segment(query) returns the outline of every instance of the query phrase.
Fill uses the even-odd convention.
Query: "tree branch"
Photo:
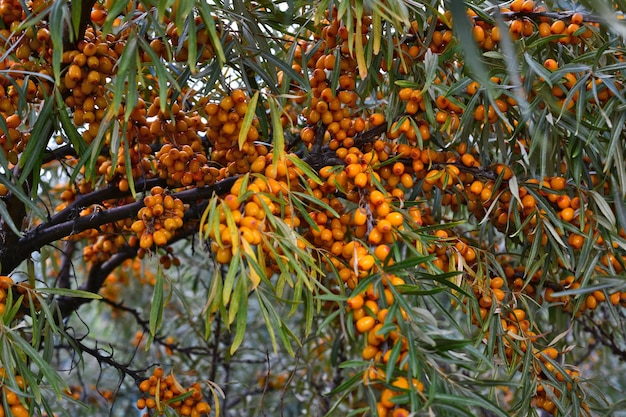
[[[108,275],[125,261],[134,258],[137,254],[137,248],[133,248],[126,246],[107,260],[100,263],[94,264],[90,270],[87,280],[79,289],[94,293],[98,293]],[[74,297],[59,297],[57,300],[58,307],[62,317],[67,318],[82,305],[91,301],[91,299]]]
[[[92,348],[84,344],[74,337],[73,342],[79,348],[81,352],[84,352],[96,359],[99,364],[105,364],[114,368],[124,375],[128,375],[132,377],[137,385],[144,379],[144,370],[134,370],[129,368],[130,363],[124,364],[120,363],[113,359],[113,354],[111,353],[103,354],[103,350],[97,347]]]
[[[96,204],[94,196],[104,197],[112,193],[113,187],[91,193],[72,206],[74,210],[64,211],[55,216],[48,222],[40,225],[20,238],[12,247],[8,247],[0,256],[0,264],[4,273],[12,271],[33,252],[48,244],[66,237],[113,222],[136,216],[138,211],[144,206],[143,200],[106,210],[97,211],[89,215],[72,219],[69,213],[75,212],[83,204],[90,202]],[[238,176],[230,177],[210,186],[185,190],[171,195],[186,203],[196,205],[198,201],[207,199],[214,195],[221,195],[229,191]],[[63,216],[67,216],[68,220],[63,220]],[[145,181],[146,186],[152,182]]]

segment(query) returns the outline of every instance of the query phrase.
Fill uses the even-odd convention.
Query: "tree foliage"
[[[624,2],[478,1],[248,1],[212,2],[184,0],[94,1],[1,0],[0,5],[0,274],[0,355],[1,415],[128,415],[138,409],[150,415],[361,415],[396,417],[413,415],[564,416],[617,415],[623,406],[625,339],[626,199],[624,61]]]

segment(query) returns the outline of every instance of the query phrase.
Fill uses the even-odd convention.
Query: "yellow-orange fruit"
[[[357,321],[355,325],[358,332],[363,333],[367,332],[372,329],[375,325],[377,320],[373,317],[369,316],[366,316],[361,318]]]

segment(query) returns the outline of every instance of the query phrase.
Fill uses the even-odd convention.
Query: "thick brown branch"
[[[127,260],[135,257],[138,251],[136,247],[125,246],[118,249],[117,253],[107,260],[103,262],[94,264],[91,268],[87,280],[78,288],[84,291],[88,291],[94,293],[98,293],[105,281],[107,276]],[[184,222],[186,226],[178,230],[168,244],[172,244],[198,233],[197,223],[193,221],[198,219],[208,204],[207,200],[199,204],[192,204],[185,214]],[[230,188],[237,177],[232,177],[222,181],[213,187],[206,187],[202,189],[191,189],[175,194],[185,202],[194,202],[201,198],[196,195],[204,196],[207,188],[212,188],[213,192],[219,195],[224,193]],[[70,297],[58,297],[57,302],[63,318],[68,317],[82,305],[91,301],[91,299]]]
[[[98,293],[108,275],[121,265],[126,260],[131,259],[137,255],[137,248],[133,248],[126,246],[106,261],[93,265],[89,272],[87,280],[79,289],[94,293]],[[68,317],[82,305],[92,300],[87,298],[67,297],[60,297],[57,302],[62,318]]]
[[[57,277],[57,283],[56,285],[60,288],[70,288],[70,278],[72,263],[72,256],[75,250],[76,242],[69,240],[64,242],[62,253],[62,259],[61,263]]]
[[[129,218],[133,218],[145,204],[140,200],[133,203],[105,210],[97,211],[89,215],[63,221],[57,216],[49,222],[40,225],[33,230],[27,233],[1,255],[0,264],[4,273],[12,271],[33,252],[50,243],[81,232],[87,230],[97,228],[102,225]],[[190,203],[194,205],[199,201],[209,198],[214,194],[221,195],[227,192],[238,177],[229,177],[211,186],[189,189],[173,194],[185,203]],[[101,196],[110,193],[109,189],[102,191]],[[92,201],[93,197],[86,197],[84,201]],[[64,216],[68,216],[70,212],[64,212]]]
[[[83,195],[79,195],[76,200],[53,216],[45,224],[49,227],[66,221],[78,217],[79,212],[83,209],[92,205],[102,203],[103,201],[125,197],[131,195],[130,191],[126,192],[121,192],[115,184],[109,187]],[[139,180],[135,181],[135,188],[136,192],[144,192],[158,185],[164,186],[166,181],[159,178],[151,178],[153,179]]]

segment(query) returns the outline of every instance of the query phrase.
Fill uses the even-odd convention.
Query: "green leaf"
[[[10,332],[5,334],[14,346],[13,348],[20,352],[24,353],[43,375],[43,376],[57,396],[60,397],[63,390],[68,386],[64,380],[42,357],[29,343],[17,334],[13,332]]]
[[[219,35],[217,32],[216,24],[213,18],[214,13],[209,4],[205,2],[197,2],[196,5],[203,21],[207,28],[208,29],[212,47],[216,54],[217,55],[220,66],[226,62],[226,58],[224,53]]]
[[[128,2],[124,0],[118,0],[114,1],[112,6],[109,10],[105,21],[102,28],[102,31],[104,35],[111,33],[111,30],[114,22],[120,15],[124,14],[124,9],[128,6]]]
[[[135,199],[136,193],[134,183],[133,172],[132,174],[133,164],[131,159],[130,152],[129,141],[126,135],[127,130],[125,126],[122,129],[123,134],[122,138],[124,154],[124,159],[126,178],[128,182],[131,194]],[[126,121],[123,125],[127,125]]]
[[[172,73],[166,68],[161,59],[151,47],[149,43],[142,37],[138,37],[139,44],[142,50],[148,54],[150,58],[150,63],[154,68],[158,88],[160,103],[160,107],[161,111],[165,111],[167,104],[167,96],[169,88],[168,83],[176,92],[181,90],[177,80],[173,77]]]
[[[430,289],[423,289],[421,287],[414,285],[410,285],[406,284],[404,285],[400,285],[395,287],[401,294],[410,295],[416,295],[420,296],[433,295],[445,291],[445,287],[438,287]]]
[[[270,97],[269,101],[270,109],[270,114],[272,127],[273,141],[273,158],[272,162],[275,166],[279,160],[283,158],[285,153],[284,151],[285,141],[283,129],[281,121],[280,112],[277,101]]]
[[[136,87],[130,84],[131,73],[135,72],[137,65],[138,43],[138,36],[130,36],[118,61],[117,73],[115,79],[113,94],[113,101],[111,107],[114,113],[118,111],[123,100],[131,90],[134,90],[136,96]],[[129,111],[129,110],[130,104],[125,111]]]
[[[64,44],[65,24],[63,14],[63,8],[67,3],[62,1],[53,2],[50,12],[50,17],[49,28],[52,45],[52,59],[54,78],[58,87],[62,79],[61,74],[61,63]]]
[[[599,284],[587,286],[583,286],[578,288],[554,292],[552,295],[554,297],[563,297],[582,294],[586,294],[591,293],[595,291],[602,290],[615,287],[615,283],[607,283],[603,284]]]
[[[303,172],[303,179],[310,179],[320,186],[324,183],[315,172],[306,162],[301,159],[296,155],[292,154],[287,154],[286,156],[288,160],[292,162],[295,167]]]
[[[57,296],[78,298],[91,299],[102,299],[102,296],[96,293],[85,291],[72,289],[62,288],[55,288],[51,287],[49,288],[38,288],[37,291],[38,293],[55,295]]]
[[[75,1],[71,3],[71,11],[72,25],[73,31],[70,35],[70,41],[74,40],[78,34],[80,26],[81,19],[82,5],[83,5],[82,1]]]
[[[85,143],[69,116],[62,96],[60,90],[55,89],[55,96],[57,107],[56,111],[63,130],[67,135],[74,149],[79,157],[83,155],[86,148]]]
[[[238,254],[234,254],[229,265],[228,271],[226,277],[224,281],[222,292],[222,303],[225,305],[229,303],[231,299],[231,294],[235,283],[235,279],[239,276],[240,270],[240,266],[239,268],[241,258]]]
[[[596,205],[602,214],[607,220],[611,226],[616,226],[616,218],[614,213],[610,206],[604,197],[597,192],[593,190],[589,190],[589,194],[593,199]]]
[[[333,396],[346,391],[350,391],[362,382],[363,375],[363,371],[358,372],[325,395],[329,396]]]
[[[197,39],[196,34],[197,28],[195,22],[195,17],[193,13],[188,13],[186,20],[185,29],[187,32],[188,59],[187,61],[191,72],[194,73],[196,72],[197,55]]]
[[[261,312],[263,318],[270,337],[271,344],[274,352],[277,352],[277,345],[276,336],[274,330],[273,321],[270,315],[271,304],[267,303],[267,299],[261,293],[261,291],[255,291],[259,302],[259,309]]]
[[[243,146],[247,139],[248,132],[251,126],[255,116],[259,94],[257,90],[250,100],[240,129],[238,140],[239,149],[242,150]]]
[[[435,392],[434,395],[436,401],[446,404],[454,405],[457,407],[478,407],[492,411],[497,416],[507,417],[510,415],[492,402],[476,394],[472,396],[464,396],[452,395],[439,392]]]
[[[33,192],[36,192],[40,174],[39,169],[42,162],[44,153],[53,131],[54,126],[53,107],[54,101],[48,98],[45,102],[36,120],[31,133],[31,137],[23,153],[20,158],[20,165],[22,169],[20,176],[19,183],[22,184],[29,179],[32,172],[32,178],[29,182]]]
[[[241,291],[239,291],[239,305],[237,309],[236,318],[236,327],[235,336],[232,344],[230,350],[230,355],[234,354],[244,340],[245,333],[248,317],[248,305],[247,286],[244,279],[239,280],[241,288]]]
[[[147,345],[146,343],[146,350],[149,348],[161,325],[164,306],[164,279],[161,266],[159,263],[157,270],[156,279],[152,301],[150,308],[149,330],[150,332]]]

